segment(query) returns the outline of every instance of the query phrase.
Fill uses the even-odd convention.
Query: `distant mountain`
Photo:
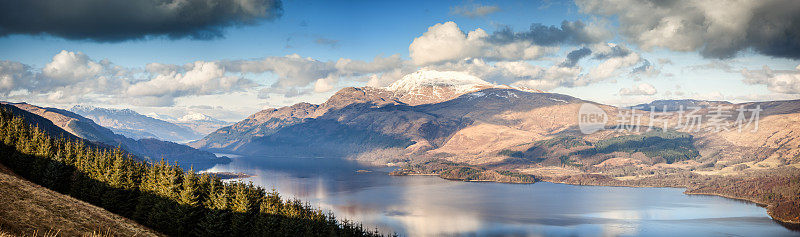
[[[133,139],[152,138],[169,141],[178,142],[186,142],[202,138],[203,135],[194,131],[186,126],[180,126],[170,122],[146,116],[129,109],[111,109],[77,105],[68,110],[90,119],[102,126],[108,128],[117,133]]]
[[[710,122],[692,130],[672,131],[681,120],[678,115],[658,116],[662,121],[652,123],[657,131],[670,130],[662,135],[643,128],[633,131],[609,129],[593,134],[582,134],[579,129],[578,114],[584,104],[596,105],[609,116],[606,128],[624,124],[614,116],[620,114],[620,108],[600,104],[565,95],[491,84],[477,78],[462,74],[430,71],[421,71],[406,77],[386,88],[356,87],[343,88],[321,104],[300,103],[286,107],[263,110],[233,125],[224,127],[189,145],[198,149],[252,155],[346,157],[382,164],[410,164],[415,168],[428,167],[430,172],[443,172],[446,168],[426,163],[430,160],[442,159],[453,164],[477,165],[485,169],[509,169],[541,175],[534,167],[574,165],[584,172],[614,172],[630,175],[633,169],[619,171],[626,165],[671,164],[690,159],[697,170],[721,162],[717,168],[745,162],[757,162],[769,158],[769,164],[759,164],[764,167],[781,167],[785,165],[800,165],[800,135],[790,131],[800,130],[800,101],[778,101],[737,104],[721,101],[682,100],[658,101],[640,106],[665,106],[669,112],[681,107],[701,107],[700,114],[708,114],[714,105],[762,107],[758,132],[739,132],[728,127],[717,132]],[[733,125],[738,116],[734,114],[716,121]],[[641,124],[648,124],[647,111],[643,111]],[[685,167],[657,166],[681,171]],[[661,128],[665,122],[669,127]]]
[[[171,120],[167,120],[178,125],[189,128],[198,134],[202,134],[204,136],[213,132],[223,127],[231,124],[230,122],[222,121],[206,115],[198,113],[190,113],[178,119]],[[202,138],[202,135],[201,137],[190,139],[191,140],[196,140]]]
[[[409,105],[415,105],[437,103],[453,99],[461,95],[468,93],[490,88],[513,89],[524,90],[504,85],[494,85],[479,78],[462,72],[425,70],[424,69],[405,76],[384,89],[392,94],[392,98]],[[535,90],[531,90],[527,92],[542,92]]]
[[[48,126],[55,126],[77,137],[111,146],[118,146],[142,159],[150,161],[159,161],[163,158],[169,162],[177,162],[183,167],[195,166],[195,168],[199,168],[210,167],[211,165],[229,161],[224,158],[218,158],[213,154],[205,151],[201,151],[185,145],[149,138],[137,140],[116,134],[111,130],[97,124],[92,120],[69,111],[55,108],[51,108],[41,107],[24,103],[16,103],[0,102],[0,105],[23,114],[23,116],[35,118],[38,124],[45,125],[45,130],[60,131],[56,129],[47,129]]]
[[[565,95],[546,93],[538,93],[493,87],[477,91],[448,89],[457,97],[443,102],[422,104],[413,106],[403,101],[403,95],[409,94],[378,88],[351,88],[343,88],[323,104],[317,105],[302,103],[283,108],[263,110],[238,123],[221,129],[190,145],[198,148],[248,154],[268,154],[322,156],[345,156],[377,149],[402,148],[412,152],[424,152],[454,145],[448,143],[453,136],[460,136],[464,128],[475,126],[481,132],[498,132],[484,124],[498,121],[503,114],[530,110],[536,108],[580,102],[581,100]],[[448,98],[437,96],[436,101]],[[429,102],[432,97],[423,97]],[[499,121],[505,124],[512,121]],[[507,138],[513,139],[509,133]],[[479,131],[467,130],[472,133]]]
[[[658,112],[668,111],[668,112],[681,110],[681,108],[685,111],[695,109],[695,108],[704,109],[712,107],[723,106],[729,106],[733,104],[726,101],[709,101],[703,100],[685,99],[680,100],[657,100],[650,102],[652,103],[641,104],[629,107],[630,108],[642,110],[649,111],[653,109]]]
[[[509,182],[534,182],[538,180],[586,185],[685,187],[698,193],[740,198],[766,204],[772,217],[781,220],[799,220],[797,186],[789,183],[800,175],[800,100],[760,102],[734,104],[722,101],[680,100],[657,101],[639,106],[644,109],[634,117],[625,117],[628,108],[618,108],[555,93],[546,93],[490,84],[476,78],[458,74],[424,71],[408,76],[386,88],[356,87],[343,88],[321,104],[300,103],[286,107],[263,110],[233,125],[224,127],[189,145],[200,149],[247,155],[299,157],[343,157],[371,164],[397,166],[392,175],[433,174],[446,179]],[[593,114],[606,113],[605,129],[591,134],[580,132],[579,114],[589,111]],[[747,109],[746,113],[715,113],[716,105]],[[698,107],[690,122],[684,113],[664,113],[682,108]],[[650,114],[650,105],[658,107],[657,114]],[[745,125],[739,130],[736,124]]]

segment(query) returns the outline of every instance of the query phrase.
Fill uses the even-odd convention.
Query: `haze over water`
[[[377,228],[385,233],[395,232],[403,236],[484,235],[553,236],[628,236],[637,235],[660,236],[727,236],[731,235],[752,236],[798,236],[800,232],[789,230],[771,220],[764,209],[752,203],[712,196],[683,195],[683,189],[669,188],[641,188],[578,186],[551,183],[513,184],[450,181],[431,176],[388,176],[389,168],[374,168],[336,159],[273,157],[237,157],[230,164],[218,165],[206,171],[221,172],[243,172],[255,176],[242,180],[270,189],[274,188],[287,198],[295,197],[335,213],[337,217],[362,222],[368,229]],[[356,172],[367,169],[373,172]]]

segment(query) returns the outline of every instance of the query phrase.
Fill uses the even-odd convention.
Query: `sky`
[[[285,106],[300,102],[321,103],[338,90],[350,86],[384,87],[418,70],[460,71],[490,82],[565,94],[610,105],[626,106],[661,99],[725,100],[735,102],[800,99],[800,4],[790,0],[745,1],[741,0],[683,1],[673,0],[480,1],[295,1],[263,0],[193,1],[171,0],[42,0],[0,2],[0,100],[64,108],[79,104],[113,108],[129,108],[144,114],[168,118],[196,112],[235,122],[263,109]]]

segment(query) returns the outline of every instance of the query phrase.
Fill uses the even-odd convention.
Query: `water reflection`
[[[256,157],[237,157],[230,164],[218,165],[208,170],[214,172],[243,172],[256,176],[245,179],[268,189],[274,188],[287,197],[295,197],[336,213],[338,217],[362,222],[367,227],[374,227],[386,233],[394,232],[410,236],[475,235],[513,235],[530,236],[547,235],[618,236],[647,235],[651,236],[702,235],[788,236],[797,234],[771,221],[764,209],[752,204],[716,197],[683,195],[681,189],[663,188],[590,187],[547,183],[527,184],[472,183],[443,180],[437,177],[421,176],[396,177],[387,175],[388,169],[364,167],[354,163],[335,159]],[[374,172],[355,172],[359,170],[370,170]]]

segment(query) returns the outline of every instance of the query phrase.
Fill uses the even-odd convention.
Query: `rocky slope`
[[[154,139],[143,139],[135,140],[115,133],[109,129],[94,123],[94,121],[69,111],[55,108],[49,108],[41,107],[25,103],[16,103],[0,102],[0,106],[4,108],[11,109],[16,114],[21,113],[27,117],[36,117],[33,121],[42,121],[40,124],[56,126],[58,131],[66,131],[71,135],[91,141],[105,144],[109,146],[119,146],[142,159],[153,161],[159,161],[163,158],[169,162],[177,162],[183,167],[195,166],[195,168],[207,167],[217,163],[226,162],[227,159],[218,158],[213,154],[209,152],[198,150],[188,146],[171,142]]]

